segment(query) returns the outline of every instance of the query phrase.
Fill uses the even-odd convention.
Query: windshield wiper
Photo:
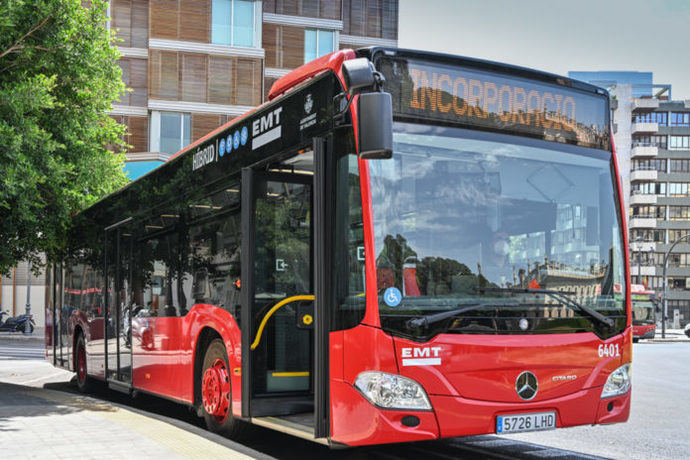
[[[474,287],[473,289],[478,291],[493,292],[529,293],[536,294],[544,294],[553,298],[561,302],[567,307],[573,310],[578,310],[584,312],[591,317],[610,327],[614,327],[615,323],[612,319],[596,311],[589,307],[579,304],[579,303],[567,296],[575,293],[570,292],[545,289],[519,288],[489,287]]]
[[[468,303],[466,304],[459,304],[457,309],[447,311],[423,316],[407,320],[405,324],[409,329],[426,328],[430,325],[462,314],[471,311],[479,309],[492,304],[488,303]]]

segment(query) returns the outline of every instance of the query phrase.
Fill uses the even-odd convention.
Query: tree
[[[112,103],[125,89],[117,61],[120,53],[112,46],[113,36],[107,27],[107,1],[92,0],[86,8],[80,0],[14,0],[0,2],[0,273],[5,273],[20,260],[29,260],[37,267],[41,266],[39,254],[44,251],[49,257],[57,255],[65,240],[71,216],[127,182],[122,169],[123,155],[108,150],[122,151],[124,127],[107,115]]]

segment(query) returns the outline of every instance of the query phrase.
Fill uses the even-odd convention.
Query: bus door
[[[106,378],[111,388],[127,391],[131,388],[132,378],[131,318],[132,277],[133,235],[127,229],[126,225],[131,219],[127,220],[107,228],[105,234],[105,257],[106,315],[104,323],[105,350],[106,356]]]
[[[245,168],[243,172],[242,206],[243,218],[242,307],[243,365],[243,416],[250,417],[306,413],[313,413],[313,307],[314,291],[313,248],[312,175],[306,174],[260,172]]]

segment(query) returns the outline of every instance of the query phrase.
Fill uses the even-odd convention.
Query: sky
[[[690,99],[690,0],[400,0],[399,47],[442,52],[508,63],[564,75],[571,71],[622,70],[654,72],[654,83],[672,84],[672,98],[676,100]]]

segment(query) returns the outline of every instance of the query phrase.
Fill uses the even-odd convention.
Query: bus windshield
[[[632,306],[633,324],[637,325],[648,324],[653,324],[655,319],[655,305],[649,297],[633,296],[632,301]]]
[[[485,134],[455,128],[406,123],[395,123],[393,159],[369,162],[373,209],[379,309],[384,330],[417,338],[443,333],[546,333],[591,331],[600,336],[612,336],[625,328],[624,269],[621,232],[609,152],[495,134]],[[597,321],[583,310],[594,310],[614,321]],[[443,321],[418,321],[434,314]],[[451,310],[459,310],[457,315],[436,315]]]

